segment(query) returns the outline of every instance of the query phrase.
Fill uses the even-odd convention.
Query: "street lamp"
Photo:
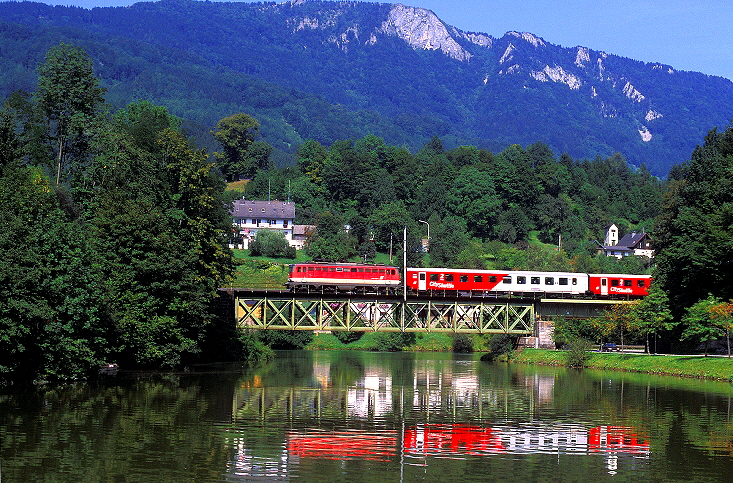
[[[429,252],[430,242],[430,225],[427,221],[419,220],[417,220],[421,223],[423,223],[427,225],[427,241],[428,239],[427,245],[426,252]]]

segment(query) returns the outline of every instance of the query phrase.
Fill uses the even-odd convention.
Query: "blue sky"
[[[548,42],[566,47],[582,46],[646,62],[657,62],[670,65],[677,70],[691,70],[733,79],[733,2],[725,0],[524,0],[401,0],[406,5],[428,8],[434,12],[445,22],[463,30],[486,33],[499,38],[506,32],[513,30],[533,33]],[[128,0],[52,0],[45,3],[86,7],[128,5],[136,2]]]

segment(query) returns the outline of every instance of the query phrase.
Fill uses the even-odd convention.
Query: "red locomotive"
[[[406,283],[409,294],[437,294],[459,296],[497,297],[514,296],[537,298],[548,297],[640,298],[647,295],[652,278],[648,275],[610,274],[591,274],[566,272],[488,270],[453,269],[446,268],[407,268]],[[400,271],[397,267],[351,263],[317,263],[312,262],[291,265],[289,279],[286,286],[293,291],[341,291],[361,293],[395,293],[401,285]]]
[[[324,263],[309,262],[290,265],[289,279],[286,285],[292,291],[342,291],[362,293],[394,293],[396,288],[401,285],[400,271],[397,267],[354,263]]]

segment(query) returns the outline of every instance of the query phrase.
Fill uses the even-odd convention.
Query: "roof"
[[[303,236],[307,235],[311,233],[317,228],[313,225],[293,225],[293,234],[294,236],[303,235]]]
[[[642,242],[644,238],[648,237],[648,234],[644,232],[639,233],[635,232],[631,232],[630,234],[627,234],[619,240],[618,245],[625,247],[633,248],[637,246]]]
[[[295,202],[268,201],[234,200],[231,213],[233,217],[246,218],[258,218],[262,217],[272,219],[295,219]]]

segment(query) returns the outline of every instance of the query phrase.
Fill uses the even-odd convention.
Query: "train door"
[[[600,294],[603,295],[608,295],[608,278],[602,277],[601,280]]]
[[[421,291],[425,291],[426,289],[426,272],[419,272],[418,279],[418,290]]]

